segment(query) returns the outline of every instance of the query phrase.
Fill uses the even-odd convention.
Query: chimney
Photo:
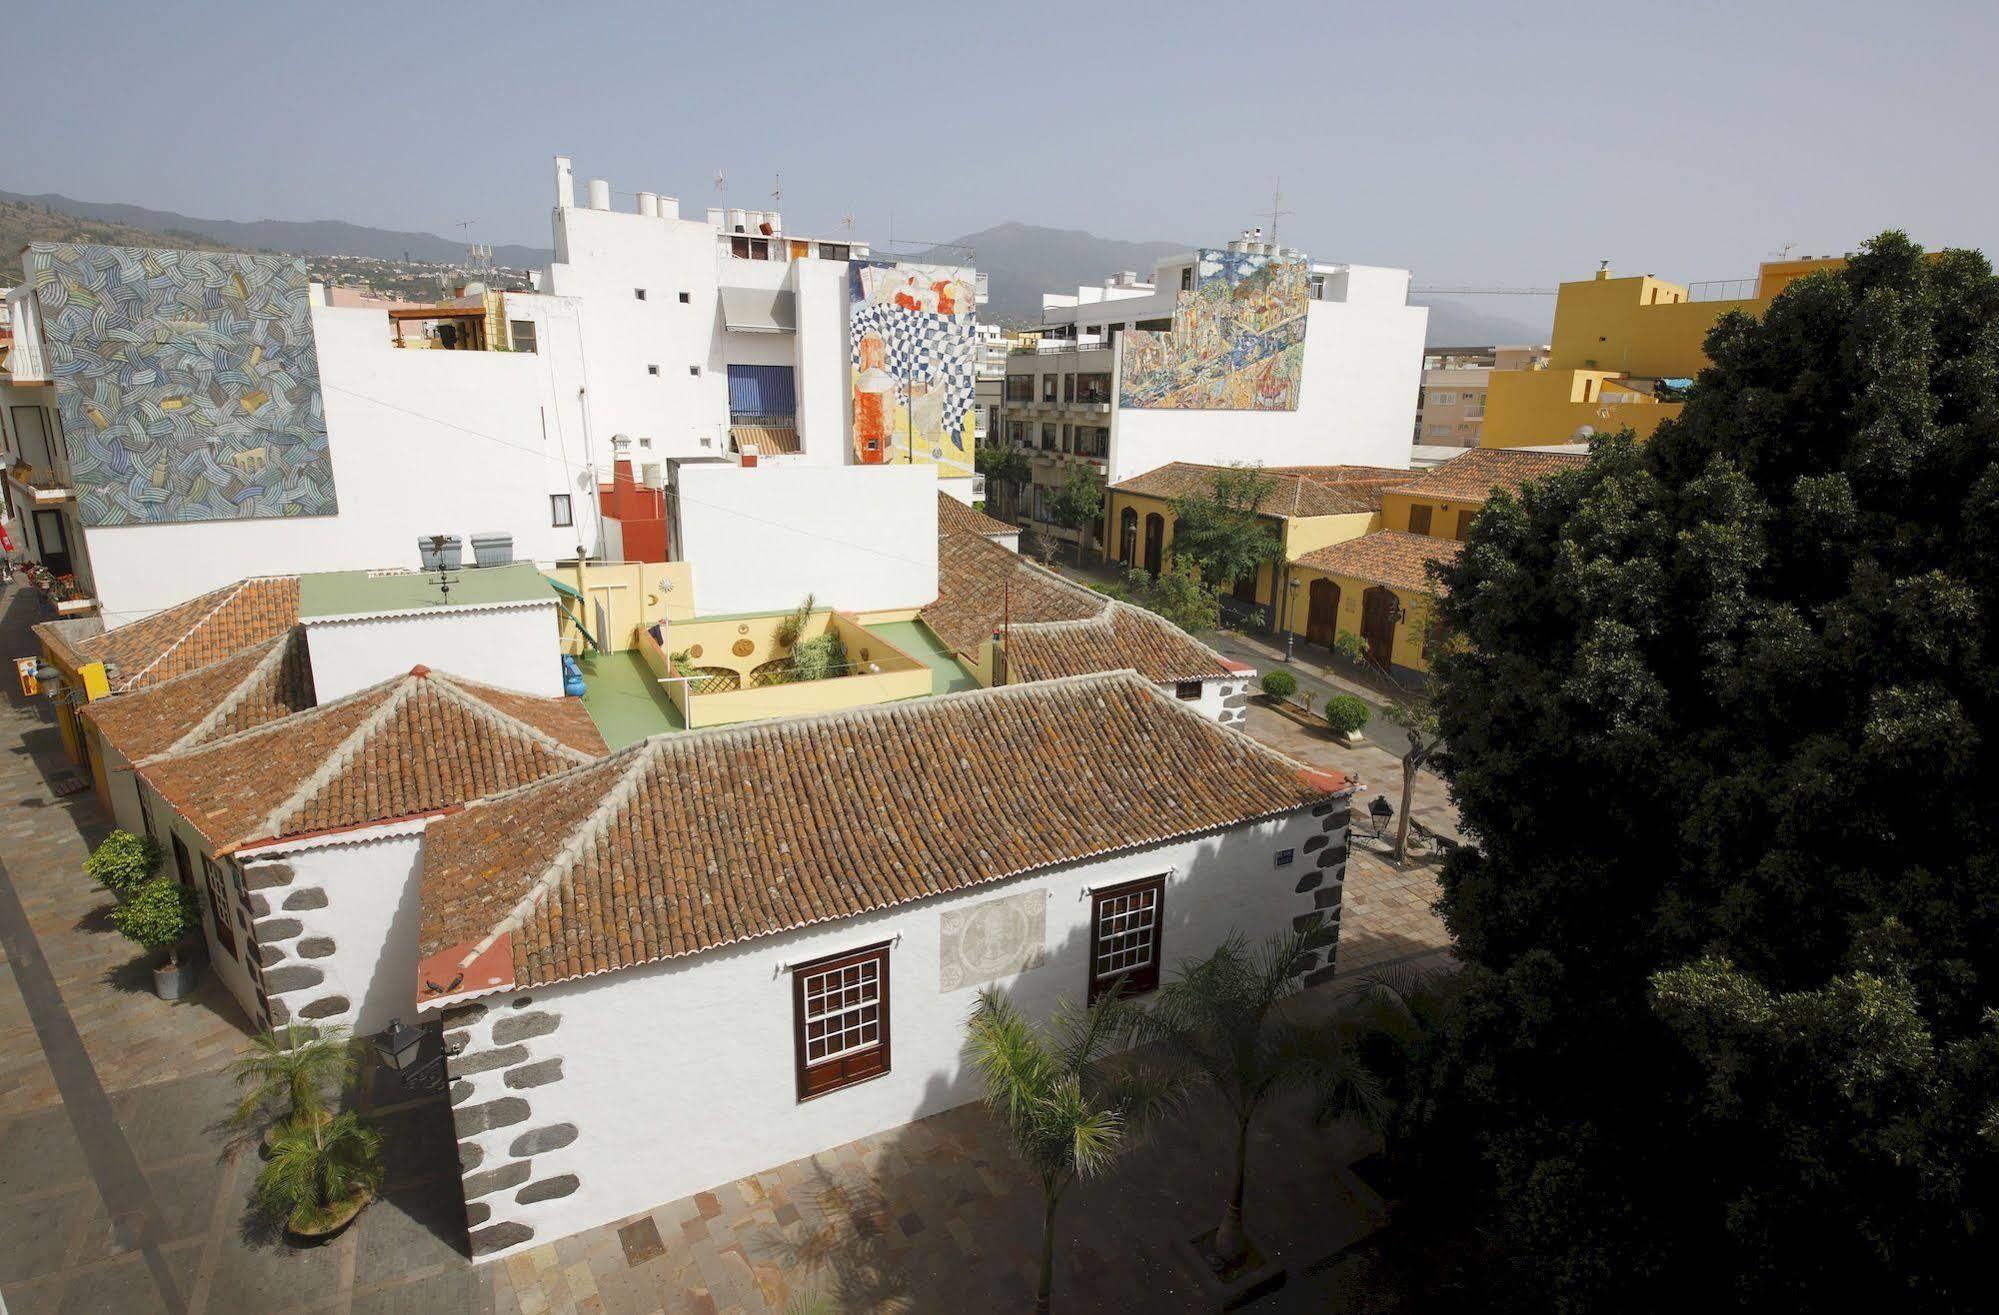
[[[610,210],[610,186],[607,180],[593,179],[588,182],[588,204],[590,209],[604,211]]]
[[[568,157],[558,155],[555,159],[556,204],[558,209],[567,209],[574,206],[573,174],[572,160]]]

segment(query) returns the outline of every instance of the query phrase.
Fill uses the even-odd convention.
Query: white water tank
[[[679,204],[677,198],[661,194],[657,199],[658,216],[664,219],[679,220]]]
[[[656,193],[648,191],[641,191],[637,194],[638,204],[638,213],[643,216],[650,217],[659,217],[659,199]]]
[[[588,204],[590,209],[603,211],[610,209],[610,185],[606,179],[591,179],[588,184]]]

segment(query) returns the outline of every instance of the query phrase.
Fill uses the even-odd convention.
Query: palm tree
[[[1320,1118],[1358,1117],[1371,1126],[1379,1125],[1387,1109],[1381,1081],[1359,1055],[1354,1030],[1338,1017],[1331,1024],[1290,1017],[1283,1006],[1298,990],[1294,969],[1307,948],[1304,933],[1279,934],[1253,950],[1238,934],[1227,938],[1208,958],[1184,966],[1160,988],[1149,1010],[1133,1012],[1126,1021],[1133,1039],[1162,1046],[1217,1092],[1236,1124],[1229,1193],[1211,1244],[1215,1260],[1233,1263],[1249,1249],[1242,1225],[1249,1129],[1258,1109],[1270,1096],[1287,1087],[1310,1085],[1318,1090]]]
[[[329,1232],[353,1216],[381,1183],[380,1135],[353,1111],[345,1111],[325,1121],[295,1121],[286,1124],[271,1144],[269,1160],[257,1176],[255,1188],[258,1207],[269,1217],[282,1219],[293,1232],[309,1234]]]
[[[1107,1172],[1174,1103],[1183,1085],[1171,1075],[1131,1064],[1110,1068],[1100,1062],[1107,1052],[1119,1048],[1126,1005],[1115,991],[1081,1011],[1065,1003],[1047,1030],[1030,1025],[1004,996],[991,989],[983,990],[968,1022],[967,1053],[986,1084],[986,1107],[1003,1123],[1017,1158],[1039,1179],[1044,1198],[1041,1265],[1034,1310],[1039,1315],[1049,1312],[1052,1290],[1056,1211],[1065,1192],[1078,1180]]]
[[[353,1080],[359,1056],[358,1046],[342,1027],[317,1031],[292,1025],[281,1034],[267,1031],[254,1038],[249,1048],[232,1063],[230,1070],[238,1085],[249,1088],[229,1120],[231,1127],[246,1128],[261,1120],[285,1124],[324,1121],[328,1115],[330,1095]]]

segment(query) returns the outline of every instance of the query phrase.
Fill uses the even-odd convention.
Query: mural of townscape
[[[34,243],[24,257],[25,273],[39,301],[67,456],[83,523],[89,526],[334,514],[337,510],[303,261],[279,256]]]
[[[1170,332],[1128,331],[1121,336],[1121,408],[1217,410],[1296,410],[1301,392],[1306,313],[1310,294],[1308,261],[1226,250],[1199,250],[1194,288],[1179,294]]]
[[[946,477],[973,473],[976,415],[975,290],[968,270],[950,267],[854,260],[849,267],[851,360],[855,456],[859,463],[926,462],[943,466]]]

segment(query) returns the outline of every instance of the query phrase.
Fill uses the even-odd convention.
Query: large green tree
[[[1171,504],[1175,524],[1171,553],[1175,563],[1192,562],[1211,587],[1224,588],[1243,578],[1254,577],[1263,564],[1282,559],[1282,542],[1260,510],[1275,490],[1276,479],[1256,468],[1244,466],[1217,470],[1206,489],[1176,497]]]
[[[1733,312],[1717,323],[1685,411],[1641,445],[1626,435],[1600,441],[1588,466],[1491,500],[1444,579],[1444,620],[1463,643],[1439,660],[1435,699],[1449,780],[1473,844],[1447,860],[1442,910],[1467,968],[1461,1015],[1454,1027],[1455,1125],[1471,1148],[1460,1193],[1492,1266],[1481,1295],[1509,1309],[1642,1312],[1732,1305],[1757,1310],[1988,1308],[1999,1143],[1999,751],[1986,743],[1999,718],[1999,283],[1977,252],[1931,255],[1891,232],[1841,267],[1792,284],[1758,321]]]

